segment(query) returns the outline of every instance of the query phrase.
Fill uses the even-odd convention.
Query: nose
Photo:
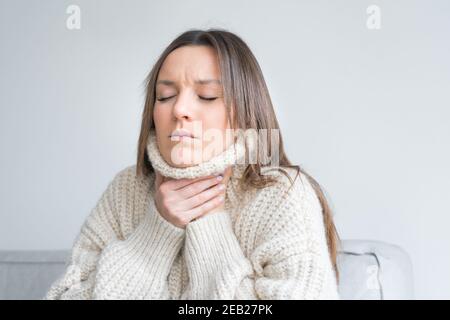
[[[180,94],[173,107],[172,113],[175,121],[178,120],[193,120],[193,111],[192,104],[189,100],[189,98],[185,95],[184,97]]]

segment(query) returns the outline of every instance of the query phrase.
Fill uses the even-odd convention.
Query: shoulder
[[[131,191],[137,191],[141,189],[148,189],[148,187],[152,182],[154,178],[154,174],[150,173],[147,177],[137,173],[137,166],[134,164],[125,167],[116,172],[108,185],[120,193],[119,194],[125,194]]]
[[[313,187],[313,183],[303,171],[290,167],[283,166],[281,167],[266,167],[262,169],[262,175],[274,177],[277,182],[264,188],[263,188],[261,193],[265,196],[272,195],[282,201],[287,201],[296,203],[301,202],[309,202],[316,205],[319,201],[315,188]]]
[[[111,183],[117,186],[120,185],[126,185],[131,183],[135,183],[138,178],[136,165],[134,163],[133,165],[129,165],[118,170],[113,176]]]
[[[297,174],[297,169],[283,167],[293,182],[282,172],[276,171],[266,172],[276,178],[277,183],[261,189],[251,205],[251,210],[253,217],[252,221],[256,224],[257,243],[270,243],[274,241],[282,245],[294,241],[299,250],[322,250],[326,244],[325,231],[322,206],[312,183],[306,174],[301,171]]]
[[[152,172],[147,176],[142,175],[137,172],[137,166],[134,164],[125,167],[119,170],[114,176],[110,184],[115,191],[117,197],[122,197],[131,198],[136,198],[140,196],[147,196],[150,191],[150,187],[154,180],[154,173]]]
[[[307,175],[301,171],[297,172],[296,168],[286,167],[282,167],[285,173],[275,170],[265,171],[264,175],[270,175],[276,179],[276,183],[259,190],[252,206],[259,208],[258,221],[267,227],[264,228],[268,236],[275,230],[289,230],[297,232],[302,230],[307,233],[323,231],[323,210],[316,191]]]
[[[99,248],[103,248],[109,243],[117,239],[123,240],[129,236],[134,230],[148,211],[149,203],[152,198],[150,185],[153,176],[151,173],[148,177],[136,175],[136,165],[129,165],[117,171],[110,180],[96,203],[82,224],[78,239],[88,239],[91,243]]]
[[[109,183],[105,194],[109,200],[108,209],[115,218],[118,227],[122,236],[125,236],[132,231],[143,217],[149,204],[150,199],[152,199],[151,191],[151,187],[154,175],[145,176],[137,174],[136,165],[134,164],[125,167],[117,171]]]

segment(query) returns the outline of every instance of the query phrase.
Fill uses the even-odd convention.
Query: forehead
[[[220,70],[217,55],[214,48],[202,45],[191,45],[178,48],[173,51],[167,56],[162,65],[158,75],[158,79],[169,80],[177,82],[193,82],[196,80],[208,78],[220,79]]]

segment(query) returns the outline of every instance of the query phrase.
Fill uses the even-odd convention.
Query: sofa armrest
[[[413,276],[412,264],[409,256],[403,249],[396,245],[380,241],[366,240],[343,240],[338,257],[338,266],[340,273],[339,291],[342,299],[379,299],[383,300],[400,299],[414,299]]]

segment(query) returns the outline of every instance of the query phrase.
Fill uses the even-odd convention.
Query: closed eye
[[[219,97],[206,97],[200,96],[198,97],[202,100],[209,101],[213,101],[217,99]],[[174,94],[173,96],[165,97],[161,97],[157,98],[157,101],[163,102],[176,96]]]
[[[174,97],[176,95],[172,95],[174,96],[164,97],[157,98],[157,102],[158,101],[162,102]]]
[[[198,97],[202,100],[209,101],[213,101],[217,99],[217,97],[206,97],[200,96]]]

